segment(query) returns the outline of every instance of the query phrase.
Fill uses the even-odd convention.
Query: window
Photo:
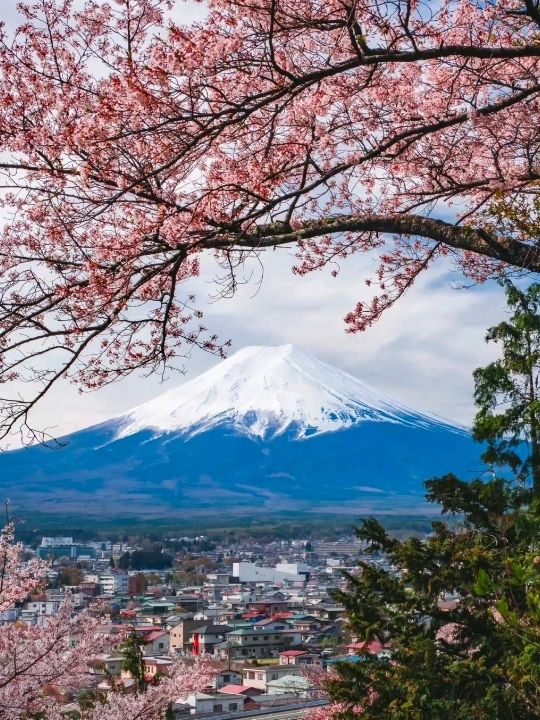
[[[276,673],[272,673],[271,676],[271,680],[277,680],[278,678],[278,674]]]
[[[213,711],[216,712],[222,712],[223,708],[222,704],[215,704],[213,708]]]
[[[269,640],[269,636],[264,636],[263,639],[264,640],[266,641]]]
[[[237,711],[238,709],[238,704],[236,703],[230,703],[229,706],[229,711]]]
[[[164,647],[164,642],[163,644],[162,642],[158,644],[159,649],[163,649]]]
[[[223,677],[224,682],[229,683],[230,683],[231,677],[229,674],[224,674]]]

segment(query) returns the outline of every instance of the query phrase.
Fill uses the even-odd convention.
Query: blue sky
[[[461,278],[450,273],[448,266],[441,263],[423,277],[411,291],[374,328],[355,336],[346,334],[343,319],[365,292],[364,279],[374,267],[375,258],[357,255],[344,263],[340,275],[335,280],[325,271],[302,277],[293,276],[290,268],[295,261],[288,250],[281,249],[264,257],[264,277],[258,286],[259,265],[253,265],[254,281],[242,287],[233,299],[214,302],[209,297],[213,289],[210,283],[215,268],[208,261],[202,277],[192,287],[205,313],[205,324],[224,338],[233,340],[232,352],[246,345],[292,343],[300,345],[389,394],[397,396],[411,406],[430,411],[462,423],[469,423],[473,415],[471,371],[493,357],[495,350],[485,345],[483,338],[487,327],[501,319],[505,311],[502,291],[493,282],[481,288],[455,289]],[[158,377],[133,377],[98,392],[80,395],[74,387],[63,384],[35,411],[34,422],[63,434],[119,414],[169,388],[194,376],[217,362],[216,358],[195,350],[190,360],[184,363],[186,375],[171,373],[163,384]],[[200,5],[182,3],[175,15],[186,22],[200,14]],[[3,0],[0,17],[12,26],[16,17],[16,0]]]

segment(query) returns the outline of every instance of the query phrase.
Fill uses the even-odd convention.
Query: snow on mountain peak
[[[440,419],[420,414],[384,396],[356,378],[320,360],[308,351],[288,345],[246,347],[199,376],[137,407],[119,419],[121,428],[118,437],[124,437],[145,429],[151,429],[159,433],[174,432],[192,436],[220,425],[226,425],[243,434],[267,439],[289,430],[295,439],[346,428],[363,421],[382,421],[419,426],[447,424]]]

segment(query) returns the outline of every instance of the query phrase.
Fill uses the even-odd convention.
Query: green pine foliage
[[[524,291],[507,281],[504,284],[508,306],[512,312],[508,319],[489,329],[485,341],[500,344],[502,351],[501,357],[486,366],[475,371],[475,402],[478,408],[473,428],[474,438],[489,445],[483,457],[486,462],[512,468],[522,480],[531,475],[536,497],[540,502],[540,439],[538,434],[540,407],[540,284],[534,284]]]
[[[339,704],[337,718],[371,720],[529,720],[540,718],[540,514],[537,503],[539,466],[535,443],[538,436],[537,388],[538,350],[540,346],[540,284],[524,291],[505,285],[512,317],[489,331],[488,339],[502,343],[502,358],[475,373],[475,397],[478,407],[474,435],[487,443],[487,461],[516,471],[513,481],[489,471],[485,477],[468,483],[450,474],[427,482],[427,499],[440,507],[442,513],[454,517],[452,525],[438,519],[427,539],[396,540],[374,519],[365,520],[356,534],[369,543],[370,551],[385,557],[386,563],[362,563],[358,574],[348,575],[348,590],[336,596],[346,606],[349,628],[359,641],[380,641],[390,649],[378,654],[366,652],[359,662],[340,662],[329,686],[330,697]]]

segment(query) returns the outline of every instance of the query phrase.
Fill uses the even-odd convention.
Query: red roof
[[[388,644],[383,644],[377,640],[369,642],[365,642],[367,641],[346,645],[349,650],[361,651],[370,653],[375,654],[382,652],[384,650],[389,648],[391,646]]]
[[[230,684],[224,686],[217,691],[221,693],[232,694],[244,695],[261,694],[262,692],[261,690],[248,686],[242,685]]]
[[[146,634],[142,637],[143,642],[152,642],[162,636],[168,633],[162,630],[154,630]]]
[[[273,614],[272,619],[277,620],[284,620],[289,618],[293,616],[295,612],[289,611],[284,611]]]
[[[142,634],[142,635],[155,631],[163,631],[163,628],[159,626],[135,626],[134,629],[137,634]]]
[[[279,653],[280,656],[289,657],[294,657],[302,655],[307,653],[307,651],[301,650],[288,650],[290,651],[286,651]]]

